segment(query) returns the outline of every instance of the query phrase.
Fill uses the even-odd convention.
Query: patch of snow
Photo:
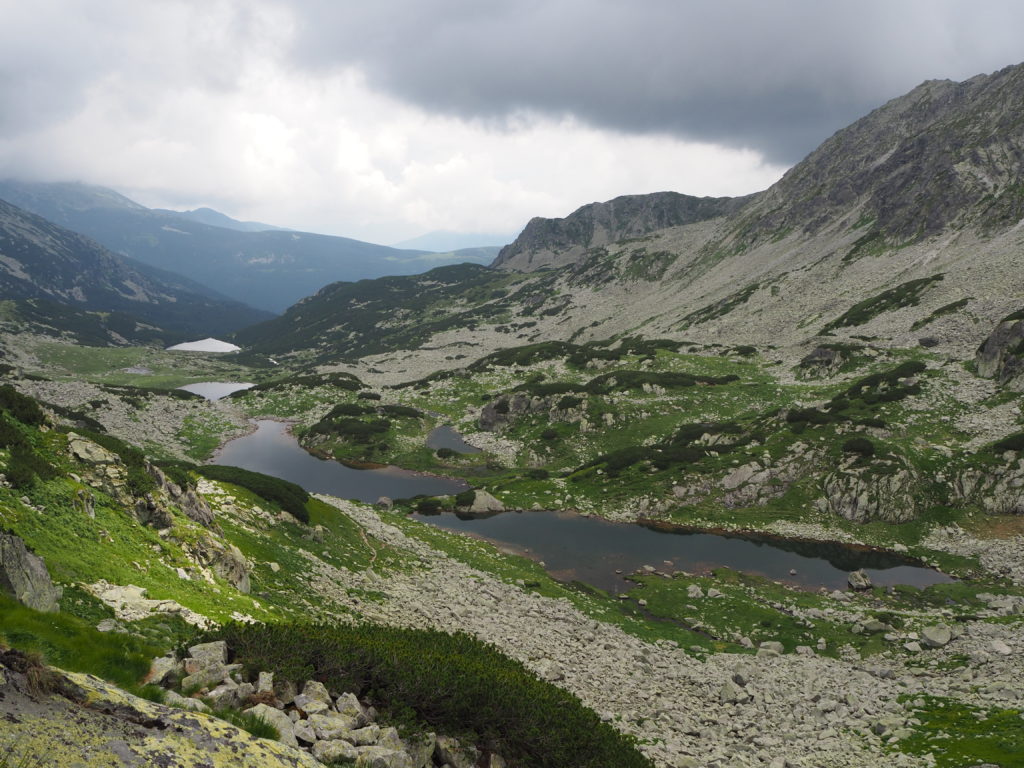
[[[233,352],[240,351],[241,348],[233,344],[212,338],[206,338],[206,339],[190,342],[183,343],[168,347],[168,350],[175,351],[218,352]]]

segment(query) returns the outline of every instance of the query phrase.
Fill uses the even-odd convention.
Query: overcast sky
[[[78,180],[112,187],[151,207],[191,208],[206,205],[243,219],[388,243],[437,229],[516,233],[532,215],[563,216],[586,202],[667,189],[698,195],[739,195],[765,188],[836,130],[928,78],[962,79],[1024,61],[1024,2],[930,0],[830,2],[814,0],[211,0],[0,0],[0,175],[41,180]]]

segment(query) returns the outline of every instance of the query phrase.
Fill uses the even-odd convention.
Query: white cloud
[[[785,169],[765,163],[757,153],[684,142],[666,135],[632,136],[587,126],[578,121],[523,114],[503,125],[432,114],[371,89],[355,67],[316,74],[290,67],[284,53],[292,33],[286,17],[240,13],[233,3],[215,3],[208,12],[188,3],[169,3],[139,11],[135,6],[121,8],[123,29],[106,34],[117,50],[93,54],[92,78],[80,81],[73,104],[24,131],[9,131],[0,145],[0,170],[43,180],[75,179],[116,188],[148,206],[180,207],[209,205],[237,217],[388,243],[429,230],[514,231],[535,215],[566,215],[581,204],[622,194],[671,189],[696,194],[744,194],[770,185]],[[89,18],[64,19],[84,26],[80,35],[89,35]],[[66,76],[67,66],[53,69],[57,81]]]

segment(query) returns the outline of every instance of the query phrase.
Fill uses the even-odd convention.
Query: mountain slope
[[[84,311],[127,315],[176,334],[223,334],[265,318],[267,314],[238,303],[188,291],[183,287],[188,281],[175,278],[167,279],[151,267],[137,268],[85,237],[57,226],[47,220],[0,200],[0,299],[30,301],[39,321],[43,323],[47,314],[68,316],[66,312],[53,305],[64,305],[72,314]],[[131,328],[134,323],[126,321],[118,324],[121,329]]]
[[[742,199],[700,199],[669,193],[621,198],[584,207],[564,219],[534,219],[496,261],[499,273],[519,273],[515,290],[495,299],[492,293],[507,287],[494,275],[489,294],[478,285],[454,302],[401,304],[412,284],[397,286],[385,334],[366,344],[348,337],[346,354],[376,353],[385,339],[391,348],[418,348],[419,371],[453,366],[452,352],[485,354],[504,345],[544,340],[595,340],[630,333],[722,344],[791,346],[813,343],[816,335],[868,337],[882,345],[916,346],[920,340],[967,361],[1000,318],[1019,310],[1024,289],[1024,162],[1024,65],[960,83],[927,82],[833,136],[769,190]],[[274,326],[280,332],[290,323],[289,348],[328,348],[303,318],[318,315],[333,338],[365,321],[359,304],[343,303],[330,325],[332,291],[323,291]],[[471,323],[459,322],[475,309],[488,314]],[[424,344],[421,330],[439,328]]]
[[[564,266],[576,260],[588,249],[631,238],[642,237],[650,232],[715,218],[737,210],[749,202],[749,198],[699,198],[672,192],[623,196],[604,203],[592,203],[580,208],[564,219],[547,219],[538,217],[531,220],[514,242],[504,247],[492,266],[521,271],[531,271],[539,268]]]
[[[416,274],[440,263],[490,259],[490,254],[454,254],[447,258],[419,251],[400,250],[347,238],[284,230],[262,231],[241,231],[195,220],[195,216],[147,209],[110,190],[78,184],[37,184],[7,180],[0,183],[0,197],[95,240],[115,252],[159,268],[179,273],[237,300],[277,313],[332,282],[378,277],[391,274]]]

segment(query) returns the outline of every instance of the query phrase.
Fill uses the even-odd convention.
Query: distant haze
[[[479,233],[466,233],[438,231],[428,233],[406,240],[392,244],[392,247],[424,250],[438,252],[447,252],[470,248],[486,246],[502,246],[512,242],[516,237],[518,233],[495,234]]]
[[[699,196],[741,195],[767,187],[832,132],[928,78],[963,79],[1024,60],[1024,4],[1000,0],[971,4],[949,0],[825,3],[819,0],[622,3],[611,0],[558,0],[488,3],[471,0],[340,2],[324,0],[168,0],[158,3],[45,0],[39,3],[5,3],[0,37],[0,175],[40,181],[77,180],[114,188],[147,206],[183,210],[210,207],[235,219],[385,243],[400,242],[429,231],[518,233],[532,216],[564,216],[581,205],[626,194],[671,190]]]

